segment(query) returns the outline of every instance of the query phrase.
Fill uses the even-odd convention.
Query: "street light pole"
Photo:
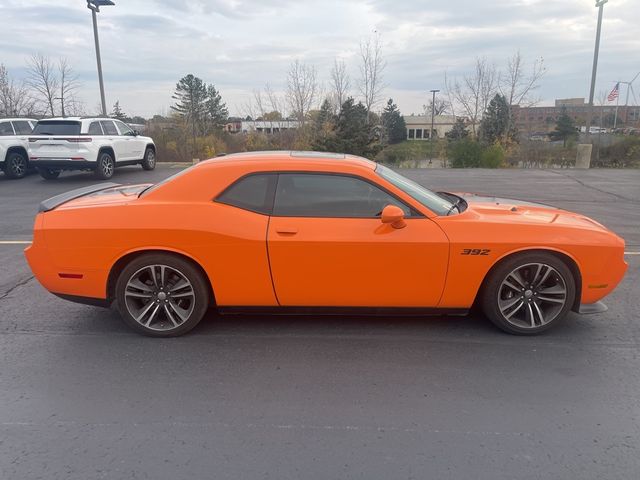
[[[101,101],[102,115],[106,117],[106,104],[102,68],[100,50],[99,39],[97,25],[97,14],[99,11],[100,6],[106,6],[115,5],[113,1],[109,0],[87,0],[87,6],[92,12],[93,29],[95,46],[97,65],[99,82]]]
[[[432,101],[431,124],[431,128],[429,137],[430,145],[430,155],[429,164],[432,164],[433,154],[433,134],[434,130],[435,108],[435,103],[436,95],[440,90],[435,89],[430,91],[432,94]]]
[[[598,16],[596,38],[591,81],[589,100],[586,125],[586,136],[590,135],[590,131],[592,120],[594,99],[596,82],[598,61],[599,53],[604,4],[608,3],[608,0],[596,0],[596,6],[599,9]]]

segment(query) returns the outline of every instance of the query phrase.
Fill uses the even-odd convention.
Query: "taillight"
[[[83,143],[92,142],[92,138],[90,137],[80,137],[76,138],[66,138],[61,140],[66,140],[67,142],[74,143]]]

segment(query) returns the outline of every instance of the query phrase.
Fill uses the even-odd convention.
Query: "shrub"
[[[465,139],[455,143],[451,149],[450,160],[451,167],[456,168],[475,168],[480,166],[482,154],[482,147],[477,141]]]
[[[480,167],[485,168],[501,168],[504,164],[505,156],[505,152],[502,146],[498,144],[495,144],[488,147],[482,152],[480,162]]]

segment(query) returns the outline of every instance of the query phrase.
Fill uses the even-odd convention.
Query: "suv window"
[[[63,120],[42,120],[37,123],[33,133],[35,135],[52,135],[75,136],[80,135],[80,122]]]
[[[91,122],[89,126],[87,133],[89,135],[103,135],[103,132],[99,122]]]
[[[14,132],[10,122],[6,121],[8,122],[0,122],[0,136],[7,136],[14,135]]]
[[[101,124],[105,135],[119,135],[117,130],[113,122],[114,121],[102,121],[100,122]]]
[[[22,120],[24,121],[13,121],[13,126],[17,135],[27,135],[31,133],[33,129],[32,130],[31,124],[27,121]]]
[[[318,217],[343,218],[378,218],[386,205],[395,205],[401,208],[407,217],[412,215],[411,209],[399,200],[371,183],[355,177],[338,175],[291,173],[289,174],[280,174],[277,186],[273,212],[274,216]]]
[[[243,209],[269,215],[271,212],[273,200],[273,192],[276,184],[277,174],[268,173],[266,174],[255,174],[242,178],[233,184],[217,197],[216,201]]]
[[[133,130],[121,121],[116,121],[118,122],[115,122],[120,132],[120,135],[127,136],[132,136],[133,134]]]

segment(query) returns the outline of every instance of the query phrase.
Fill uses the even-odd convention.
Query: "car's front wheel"
[[[115,166],[115,161],[112,155],[106,152],[104,152],[99,154],[97,165],[95,169],[95,173],[96,177],[103,180],[109,179],[114,176]]]
[[[124,268],[118,278],[115,291],[116,303],[124,321],[136,331],[145,335],[157,337],[170,337],[182,335],[195,327],[202,319],[209,305],[209,288],[201,272],[188,261],[170,254],[148,254],[135,259]]]
[[[28,163],[27,158],[25,154],[20,152],[12,152],[7,155],[5,162],[4,170],[5,174],[8,178],[15,179],[19,179],[24,177],[27,173],[28,167]]]
[[[491,274],[483,288],[482,301],[483,311],[494,324],[506,332],[519,335],[534,335],[555,326],[568,314],[575,300],[576,290],[574,276],[566,264],[554,255],[534,252],[518,255],[508,259],[499,265]]]
[[[58,178],[61,172],[62,171],[54,169],[48,168],[38,168],[38,172],[42,178],[46,179],[47,180],[53,180]]]
[[[156,158],[155,151],[149,147],[145,152],[144,158],[141,164],[143,169],[149,171],[154,170],[156,165]]]

